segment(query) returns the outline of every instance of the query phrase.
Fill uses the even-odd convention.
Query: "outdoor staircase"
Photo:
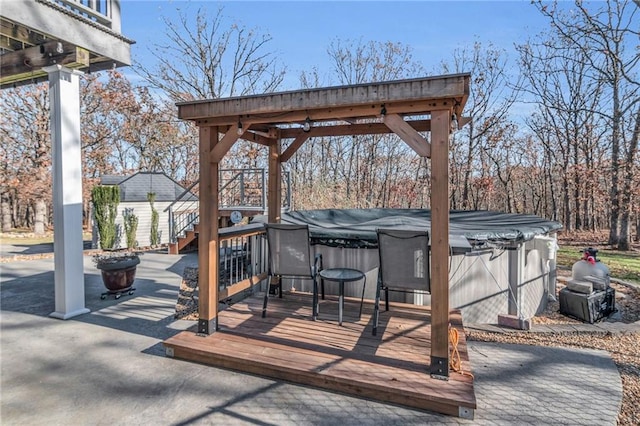
[[[197,244],[197,240],[199,232],[199,223],[195,223],[192,229],[185,231],[184,235],[176,237],[176,242],[169,243],[169,254],[178,254],[193,242],[195,241]]]
[[[219,208],[218,226],[222,228],[230,226],[230,217],[232,212],[239,211],[243,217],[250,217],[265,214],[267,208],[266,201],[266,171],[262,169],[220,169]],[[197,242],[199,231],[199,207],[198,200],[195,194],[199,193],[199,182],[197,181],[180,194],[168,208],[169,214],[171,240],[168,245],[168,254],[178,254],[184,251],[197,249]],[[291,203],[290,178],[289,172],[283,172],[283,210],[289,211]]]

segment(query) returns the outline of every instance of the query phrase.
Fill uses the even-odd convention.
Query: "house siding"
[[[150,246],[151,222],[151,207],[149,201],[145,202],[121,202],[118,206],[118,211],[116,219],[116,225],[119,230],[119,238],[115,248],[127,248],[126,235],[124,225],[124,213],[126,209],[132,209],[133,213],[138,217],[138,228],[136,234],[137,247],[145,247]],[[172,202],[159,202],[155,201],[154,206],[159,215],[158,227],[160,244],[167,244],[170,240],[169,217],[169,211],[164,211]],[[95,248],[99,248],[99,239],[96,227],[94,225],[93,230],[93,239]]]
[[[120,199],[116,219],[119,235],[115,248],[126,248],[127,243],[124,225],[124,211],[130,208],[138,218],[138,228],[136,233],[137,247],[150,247],[151,215],[151,208],[148,199],[148,194],[152,192],[156,195],[154,206],[159,214],[158,230],[159,234],[159,244],[166,244],[170,242],[171,238],[169,223],[169,212],[164,210],[184,192],[185,188],[163,173],[139,172],[129,176],[105,175],[101,177],[101,185],[118,185],[120,189]],[[92,242],[94,248],[99,248],[99,236],[94,221]],[[181,199],[193,201],[197,204],[197,198],[194,194],[188,193]]]

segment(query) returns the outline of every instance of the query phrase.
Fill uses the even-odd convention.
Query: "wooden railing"
[[[220,251],[219,264],[218,301],[224,301],[242,292],[252,293],[254,286],[266,278],[267,270],[267,249],[265,228],[262,224],[250,224],[252,225],[237,226],[219,229]]]

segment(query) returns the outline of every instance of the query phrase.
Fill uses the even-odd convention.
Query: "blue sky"
[[[161,43],[165,32],[162,16],[175,20],[179,9],[195,14],[199,7],[205,7],[213,16],[221,4],[229,23],[235,22],[271,35],[273,39],[268,48],[281,58],[289,71],[282,90],[297,89],[300,71],[317,67],[323,76],[331,72],[326,50],[332,40],[356,40],[386,42],[399,42],[412,48],[414,60],[422,63],[428,71],[435,70],[442,60],[451,60],[453,49],[472,45],[476,40],[506,49],[510,59],[515,60],[513,45],[548,28],[546,21],[527,0],[517,1],[225,1],[198,1],[164,0],[160,1],[122,0],[122,33],[137,42],[132,48],[133,59],[152,65],[154,60],[148,49],[154,43]]]

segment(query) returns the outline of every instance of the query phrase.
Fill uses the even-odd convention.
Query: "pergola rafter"
[[[200,206],[199,279],[200,295],[198,332],[211,335],[217,328],[218,306],[218,177],[219,163],[237,140],[242,139],[269,146],[268,222],[279,222],[281,213],[281,165],[290,159],[305,142],[313,137],[395,133],[420,156],[431,158],[432,261],[431,276],[432,303],[431,326],[431,374],[436,377],[448,377],[449,278],[448,273],[449,241],[449,203],[448,184],[449,139],[452,119],[457,119],[460,126],[469,121],[461,117],[469,92],[470,74],[458,74],[423,78],[285,92],[220,99],[178,103],[179,118],[196,122],[200,129]],[[291,140],[283,151],[283,139]],[[429,141],[423,136],[423,132],[430,132]]]

